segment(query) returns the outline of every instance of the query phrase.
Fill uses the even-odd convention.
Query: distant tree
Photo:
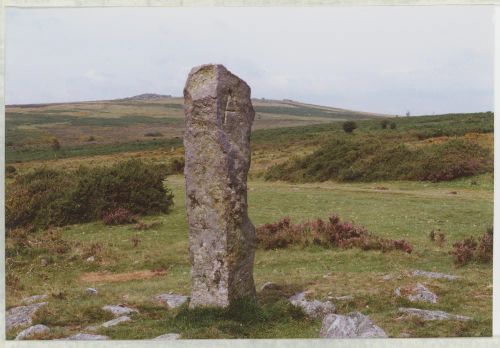
[[[347,133],[351,133],[358,127],[356,123],[357,122],[351,121],[347,121],[343,123],[343,130]]]
[[[385,119],[381,121],[380,124],[382,129],[386,129],[389,124],[389,120]]]
[[[411,113],[410,115],[410,111],[407,111],[406,114],[407,117],[410,117]]]
[[[391,122],[390,125],[390,129],[396,129],[396,125],[397,126],[395,122]]]
[[[52,141],[51,146],[52,150],[57,151],[59,151],[61,147],[61,146],[59,142],[55,137],[53,140],[52,138]]]

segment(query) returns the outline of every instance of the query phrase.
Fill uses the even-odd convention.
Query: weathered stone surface
[[[129,314],[135,312],[139,312],[135,309],[131,308],[121,305],[107,305],[101,308],[104,310],[110,312],[116,316],[120,316],[125,314]]]
[[[260,287],[260,291],[272,289],[278,289],[281,287],[273,282],[266,282]]]
[[[256,296],[253,274],[253,265],[255,249],[255,230],[247,214],[247,175],[250,164],[250,133],[255,113],[250,98],[250,87],[242,80],[231,73],[223,65],[202,65],[191,70],[184,89],[186,128],[184,135],[186,191],[186,204],[189,226],[189,241],[192,289],[189,307],[208,306],[224,307],[237,298]]]
[[[106,322],[100,325],[101,327],[105,327],[105,328],[117,325],[121,323],[126,322],[132,320],[127,316],[121,316],[119,317],[114,319]]]
[[[47,304],[47,302],[43,302],[39,303],[36,303],[24,306],[21,306],[9,309],[6,314],[6,328],[7,330],[18,327],[31,325],[32,321],[32,318],[38,310],[38,309]]]
[[[307,315],[314,318],[323,318],[324,316],[335,312],[335,305],[329,301],[323,302],[316,300],[307,300],[305,296],[305,292],[301,292],[294,295],[289,299],[292,305],[302,308]]]
[[[161,294],[156,296],[155,299],[162,303],[163,304],[169,309],[177,308],[178,307],[185,303],[190,298],[187,296],[180,295],[174,294],[169,293],[167,294]]]
[[[178,340],[180,338],[180,334],[174,333],[169,333],[162,335],[152,339],[154,340]]]
[[[426,287],[422,283],[418,283],[413,287],[402,287],[404,288],[399,287],[394,290],[395,297],[406,297],[409,301],[414,302],[422,302],[437,303],[438,298],[437,295],[432,292]]]
[[[110,338],[107,336],[102,335],[98,335],[83,333],[80,333],[61,339],[58,340],[107,340]]]
[[[85,291],[86,294],[91,295],[97,295],[98,293],[97,289],[93,288],[86,288]]]
[[[38,324],[33,326],[29,327],[22,331],[16,336],[15,340],[23,340],[30,337],[31,336],[39,334],[42,334],[49,331],[51,329],[50,328],[46,326],[41,324]]]
[[[377,326],[366,316],[358,312],[352,312],[345,316],[344,315],[330,314],[323,319],[322,326],[320,332],[320,337],[325,338],[382,338],[387,337],[386,333],[381,328]]]
[[[91,332],[96,331],[100,328],[102,327],[106,328],[114,326],[124,322],[130,321],[131,319],[130,317],[126,316],[121,316],[119,317],[98,325],[89,326],[85,328],[85,331],[89,331]]]
[[[446,312],[437,310],[433,311],[434,310],[426,310],[414,308],[399,308],[399,312],[411,316],[415,316],[427,321],[440,320],[450,320],[467,321],[473,319],[466,316],[450,314]]]
[[[49,295],[43,294],[41,295],[36,295],[28,297],[22,299],[22,303],[25,304],[30,304],[39,302],[49,297],[47,296]]]
[[[458,276],[446,274],[435,272],[431,272],[419,270],[415,270],[412,274],[414,276],[419,276],[426,277],[434,279],[440,279],[455,280],[459,278]]]

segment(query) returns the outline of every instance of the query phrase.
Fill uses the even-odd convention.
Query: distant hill
[[[143,93],[145,94],[135,95],[135,96],[118,99],[115,100],[120,101],[122,100],[125,101],[154,101],[172,98],[172,96],[170,95],[166,95],[151,93]]]

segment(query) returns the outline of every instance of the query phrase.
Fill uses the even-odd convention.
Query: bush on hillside
[[[75,171],[68,172],[45,169],[38,169],[28,174],[17,176],[15,182],[7,187],[6,204],[6,225],[7,229],[30,225],[40,228],[92,221],[100,219],[106,215],[120,208],[129,210],[133,214],[149,214],[167,212],[173,203],[173,194],[169,189],[164,187],[163,182],[167,174],[167,170],[165,166],[144,163],[138,160],[124,161],[109,167],[101,167],[93,168],[81,167]]]
[[[357,122],[351,121],[347,121],[343,123],[343,130],[347,133],[351,133],[358,127],[356,123]]]
[[[484,173],[492,170],[492,157],[490,151],[469,140],[454,139],[441,143],[412,146],[389,139],[383,139],[367,136],[352,138],[337,138],[322,146],[316,151],[302,158],[290,160],[284,163],[270,167],[265,176],[266,180],[282,180],[296,182],[308,182],[332,180],[347,181],[404,180],[426,180],[434,182],[448,180]]]
[[[381,119],[380,125],[382,129],[386,129],[387,128],[389,124],[389,120],[385,119],[383,119],[382,121]]]

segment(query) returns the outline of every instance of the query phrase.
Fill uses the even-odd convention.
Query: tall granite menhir
[[[186,128],[184,136],[185,156],[186,202],[189,227],[189,243],[191,267],[191,292],[190,307],[210,306],[225,307],[235,300],[244,297],[255,298],[255,287],[253,277],[253,267],[255,248],[255,230],[247,214],[247,175],[250,164],[250,135],[255,113],[250,98],[251,88],[242,80],[230,72],[223,65],[202,65],[191,70],[184,89]]]

